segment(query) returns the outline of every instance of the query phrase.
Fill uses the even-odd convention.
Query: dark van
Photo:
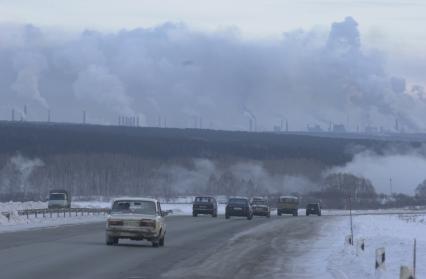
[[[244,197],[240,198],[230,198],[226,207],[225,212],[225,218],[228,219],[232,216],[248,217],[246,218],[250,221],[253,217],[253,211],[250,202],[251,201],[247,198]]]

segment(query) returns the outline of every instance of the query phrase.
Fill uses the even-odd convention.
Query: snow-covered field
[[[60,215],[59,217],[55,214],[52,215],[52,219],[48,214],[44,219],[40,214],[36,219],[34,215],[29,215],[29,218],[18,215],[18,210],[29,209],[38,209],[47,208],[47,202],[8,202],[6,203],[0,203],[0,212],[6,212],[10,213],[10,217],[9,221],[3,214],[0,214],[0,232],[16,231],[35,228],[57,226],[61,225],[83,223],[103,221],[105,218],[104,214],[98,215],[89,215],[85,214],[84,216],[71,214],[70,218],[68,214],[66,216]],[[162,203],[162,210],[171,210],[173,215],[192,215],[192,204],[188,203],[180,203],[184,201],[179,200],[178,203]],[[74,201],[71,207],[78,208],[111,208],[111,202],[93,201]],[[225,210],[225,205],[219,203],[218,210],[219,214],[224,214]]]
[[[49,214],[44,218],[39,214],[37,219],[34,215],[29,215],[29,218],[18,214],[17,210],[30,209],[38,209],[47,208],[47,203],[43,202],[8,202],[6,203],[0,203],[0,232],[7,232],[32,229],[37,228],[57,226],[101,221],[106,219],[103,214],[99,215],[93,215],[75,216],[73,213],[70,218],[67,213],[66,218],[62,215],[58,216],[54,213],[51,218]],[[6,212],[10,213],[10,219],[8,220],[1,212]]]
[[[399,274],[401,265],[412,267],[413,259],[413,242],[415,237],[417,241],[417,278],[426,278],[426,222],[426,215],[409,216],[387,215],[373,215],[369,216],[354,216],[353,221],[355,245],[359,239],[365,239],[365,251],[358,250],[356,245],[352,246],[345,244],[345,236],[350,233],[349,217],[336,217],[333,221],[326,223],[319,233],[314,242],[306,243],[306,254],[292,263],[294,271],[300,274],[300,278],[367,278],[399,278]],[[381,247],[385,248],[386,255],[385,270],[375,272],[375,250]]]

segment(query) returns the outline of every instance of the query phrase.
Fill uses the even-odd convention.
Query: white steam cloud
[[[398,152],[392,151],[385,154],[381,155],[368,151],[362,152],[355,155],[352,161],[341,167],[336,167],[328,170],[326,174],[335,173],[349,173],[369,179],[371,181],[377,192],[389,194],[392,190],[393,193],[402,193],[410,195],[414,194],[415,189],[420,183],[426,179],[426,158],[421,150],[411,150],[407,152]]]
[[[76,116],[84,108],[94,118],[106,123],[116,123],[118,115],[137,114],[143,116],[146,125],[157,125],[159,117],[166,119],[168,126],[185,127],[194,123],[194,118],[202,119],[206,127],[225,129],[248,129],[247,108],[258,130],[270,129],[282,119],[287,119],[291,129],[304,129],[307,124],[327,125],[331,122],[348,124],[350,129],[371,125],[393,128],[396,118],[406,131],[425,129],[426,100],[422,86],[413,86],[402,77],[396,77],[387,73],[385,56],[377,50],[367,49],[362,45],[357,22],[350,16],[343,21],[332,23],[329,31],[300,30],[283,34],[282,39],[275,41],[247,41],[240,38],[237,32],[223,31],[212,33],[195,32],[183,25],[169,23],[150,29],[123,30],[117,33],[105,33],[86,31],[74,37],[58,38],[46,31],[33,26],[1,26],[0,43],[0,101],[7,107],[22,107],[25,102],[31,105],[32,118],[36,120],[45,119],[47,106],[51,109],[53,120],[79,121]],[[0,112],[3,118],[9,118],[10,110]]]

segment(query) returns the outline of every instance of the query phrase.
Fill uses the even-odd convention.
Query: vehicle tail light
[[[123,225],[123,221],[115,220],[109,220],[108,223],[109,226],[121,226]]]
[[[148,227],[155,228],[156,224],[155,220],[141,220],[139,224],[139,226],[144,227]]]

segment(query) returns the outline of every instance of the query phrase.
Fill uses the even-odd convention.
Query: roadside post
[[[414,239],[413,252],[413,278],[416,278],[416,239]]]
[[[351,200],[351,196],[349,193],[348,200],[349,209],[350,221],[350,238],[351,242],[348,244],[353,245],[355,244],[353,242],[354,238],[353,229],[353,225],[352,208]]]
[[[385,248],[380,248],[376,249],[375,269],[377,273],[378,270],[384,270],[385,268],[386,255],[385,254]]]
[[[413,274],[413,272],[409,267],[405,266],[401,266],[400,271],[400,279],[413,279],[415,278]]]

